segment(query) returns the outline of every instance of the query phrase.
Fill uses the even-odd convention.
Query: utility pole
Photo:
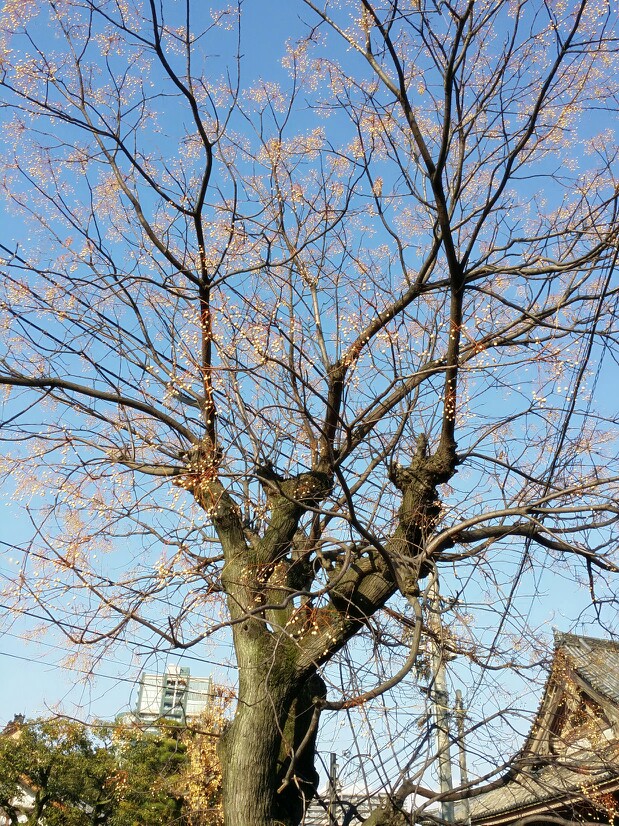
[[[453,790],[451,759],[450,749],[451,743],[449,726],[450,716],[449,698],[447,690],[445,653],[442,646],[442,629],[437,575],[428,590],[429,612],[429,619],[428,624],[433,633],[433,637],[431,641],[432,680],[430,698],[433,707],[436,727],[436,742],[438,758],[439,787],[441,795],[449,794]],[[451,825],[455,822],[453,802],[443,800],[441,804],[442,820]]]
[[[468,783],[468,776],[466,760],[465,739],[465,718],[466,714],[464,709],[462,697],[462,693],[459,689],[456,691],[455,712],[458,738],[459,756],[460,782],[461,787],[465,787]],[[470,802],[468,797],[464,797],[461,803],[463,819],[466,826],[470,826]]]
[[[331,753],[330,756],[329,783],[329,801],[328,818],[329,826],[337,826],[337,758],[335,753]]]

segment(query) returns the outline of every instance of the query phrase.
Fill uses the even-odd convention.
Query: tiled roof
[[[557,648],[565,652],[577,673],[597,692],[619,706],[619,643],[607,640],[569,634],[556,634],[555,641]]]
[[[503,786],[471,800],[470,804],[471,818],[477,822],[487,816],[514,811],[540,803],[546,804],[549,809],[553,801],[558,801],[563,805],[587,795],[587,791],[616,777],[618,771],[600,762],[593,764],[590,760],[578,770],[573,762],[568,765],[553,764],[547,765],[538,771],[520,771]]]
[[[519,770],[501,787],[470,800],[471,817],[475,821],[487,819],[499,820],[501,813],[508,814],[540,803],[551,809],[554,802],[565,805],[594,785],[607,783],[619,777],[617,743],[609,745],[605,762],[591,753],[579,753],[565,759],[556,758],[551,765],[544,765],[536,771],[532,769]],[[555,638],[555,655],[560,651],[565,655],[578,677],[598,695],[613,705],[619,706],[619,643],[597,638],[556,633]],[[526,749],[517,756],[524,760],[535,755],[527,754]],[[530,735],[526,744],[533,742]],[[542,699],[540,711],[545,707]],[[544,694],[549,690],[548,682]]]

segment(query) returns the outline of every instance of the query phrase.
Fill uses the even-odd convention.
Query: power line
[[[9,658],[38,665],[46,666],[51,669],[64,670],[74,673],[82,674],[90,677],[114,680],[116,682],[126,682],[136,686],[139,680],[126,677],[109,675],[87,670],[75,668],[57,663],[50,663],[44,660],[34,660],[30,658],[7,652],[0,651],[0,655]]]
[[[229,663],[222,661],[215,661],[181,652],[177,655],[179,660],[189,660],[221,668],[230,669],[239,667],[234,663]],[[26,640],[23,636],[8,631],[0,632],[0,637],[7,636],[21,641],[25,641],[38,646],[43,646],[67,653],[67,649],[60,645],[41,640]],[[106,656],[106,661],[116,664],[125,668],[130,668],[134,667],[132,664],[120,661]],[[167,656],[173,652],[168,650],[162,651],[154,648],[144,653],[149,655],[158,654]],[[71,666],[65,666],[59,665],[56,667],[72,670]],[[55,664],[49,663],[53,668]],[[223,645],[221,642],[217,645]]]
[[[153,654],[166,655],[172,654],[174,651],[178,651],[177,655],[179,659],[193,661],[212,666],[229,669],[239,667],[234,663],[216,661],[193,655],[188,654],[182,649],[178,650],[173,648],[162,650],[155,647],[149,647],[142,643],[136,643],[135,647],[144,649],[144,654],[151,655]],[[40,621],[49,626],[55,625],[50,618],[36,613],[27,609],[19,608],[0,603],[0,608],[19,616],[23,616]],[[80,627],[69,623],[62,623],[69,629],[81,632],[84,630]],[[229,643],[217,643],[217,645],[231,647]],[[124,663],[118,663],[126,667],[131,667]],[[17,638],[22,639],[19,635],[11,635]],[[65,650],[60,646],[54,646],[61,650]],[[51,645],[50,643],[36,643]],[[3,632],[7,634],[10,632]]]

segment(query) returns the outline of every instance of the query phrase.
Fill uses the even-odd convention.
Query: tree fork
[[[429,454],[426,434],[420,434],[417,439],[415,454],[410,464],[406,466],[395,464],[390,467],[389,479],[402,492],[402,502],[398,511],[399,523],[389,544],[398,581],[398,586],[403,596],[416,596],[418,592],[418,580],[429,573],[428,561],[424,558],[425,542],[438,521],[441,507],[437,487],[450,479],[456,471],[457,457],[455,444],[441,445],[434,454]]]

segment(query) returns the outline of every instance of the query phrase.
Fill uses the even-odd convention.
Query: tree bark
[[[262,688],[257,691],[255,686],[239,698],[239,705],[233,722],[223,737],[221,744],[221,755],[224,768],[223,779],[224,816],[226,826],[274,826],[273,815],[273,804],[275,793],[276,769],[281,743],[281,720],[285,704],[285,690],[278,697]]]
[[[269,666],[243,669],[240,675],[238,707],[233,721],[221,739],[220,749],[223,771],[224,818],[226,826],[296,826],[301,822],[305,809],[316,792],[318,776],[313,763],[315,751],[315,731],[311,731],[315,697],[325,695],[324,682],[315,674],[300,680],[294,669],[273,663]],[[292,755],[296,756],[293,769],[289,772]],[[297,750],[302,743],[306,746],[297,757]],[[237,646],[250,647],[237,642]]]

